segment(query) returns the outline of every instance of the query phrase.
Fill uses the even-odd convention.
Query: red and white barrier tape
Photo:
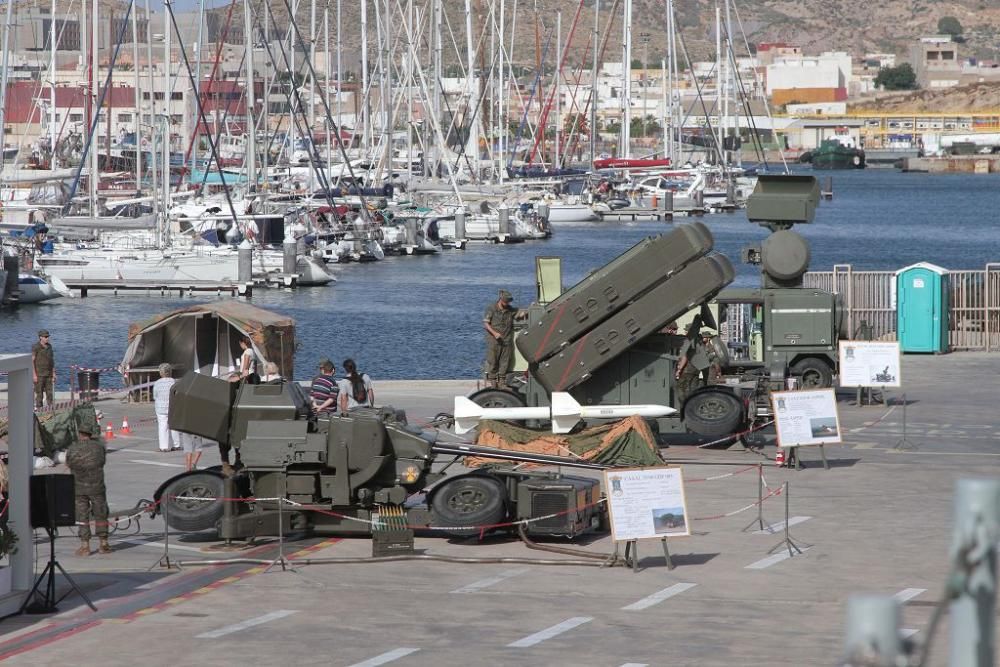
[[[701,444],[696,447],[700,448],[705,448],[726,442],[743,436],[765,428],[773,424],[775,420],[772,420],[740,432],[734,433],[715,440],[710,442]]]

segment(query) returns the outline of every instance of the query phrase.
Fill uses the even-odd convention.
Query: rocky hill
[[[735,35],[740,35],[739,25],[751,45],[767,41],[782,41],[801,45],[808,54],[829,50],[848,50],[858,57],[867,52],[890,52],[905,57],[912,42],[922,35],[937,33],[937,21],[943,16],[956,16],[964,29],[963,54],[1000,59],[1000,3],[996,0],[806,0],[737,0],[732,17]],[[566,41],[578,4],[577,0],[519,0],[514,59],[528,66],[535,60],[535,24],[540,24],[543,44],[548,31],[554,30],[557,10],[562,12],[563,37]],[[714,17],[716,0],[674,0],[685,47],[693,59],[711,58],[714,48]],[[646,58],[655,66],[666,51],[664,0],[633,0],[634,58],[643,59],[642,32],[649,35]],[[342,32],[347,52],[355,59],[360,42],[360,1],[343,2]],[[621,52],[622,0],[600,0],[602,32],[611,16],[615,18],[606,58],[611,59]],[[444,0],[448,20],[444,30],[446,44],[451,44],[451,35],[464,52],[465,38],[464,0]],[[585,0],[569,60],[579,62],[587,44],[592,38],[594,0]],[[475,26],[487,24],[491,5],[499,11],[500,0],[471,0]],[[311,0],[298,0],[299,29],[309,32]],[[283,1],[270,3],[281,23],[286,14]],[[429,14],[430,0],[412,0],[416,10]],[[373,36],[375,26],[374,3],[370,1],[369,19]],[[455,62],[465,57],[448,48],[448,60]],[[509,22],[515,2],[507,0],[506,7]],[[317,0],[319,19],[327,2]],[[330,15],[333,22],[336,3],[330,3]],[[235,15],[238,19],[243,3],[238,1]],[[225,5],[214,11],[224,16]]]
[[[923,90],[883,94],[876,99],[858,101],[850,105],[850,112],[863,112],[890,113],[896,111],[919,113],[978,112],[995,112],[1000,106],[1000,83],[990,82],[959,86],[942,90]]]

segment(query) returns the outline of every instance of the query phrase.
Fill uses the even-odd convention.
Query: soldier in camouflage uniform
[[[38,332],[38,342],[33,345],[31,351],[35,402],[36,409],[41,409],[43,402],[43,395],[47,401],[49,407],[51,408],[53,403],[53,387],[56,377],[53,349],[49,341],[49,332],[43,329]]]
[[[702,329],[699,337],[694,336],[693,332],[699,323],[696,322],[688,327],[688,336],[680,350],[680,357],[675,374],[676,385],[677,407],[680,408],[691,394],[719,374],[718,360],[711,344],[711,338],[716,334],[710,329]]]
[[[101,439],[99,425],[84,423],[78,426],[78,438],[67,450],[66,462],[74,476],[75,488],[75,511],[81,545],[75,553],[79,556],[88,556],[90,552],[90,517],[92,512],[99,541],[99,553],[109,553],[113,550],[108,542],[108,509],[103,469],[106,458],[105,446]]]
[[[506,382],[506,376],[511,367],[513,358],[513,338],[514,330],[513,323],[518,314],[517,309],[512,306],[513,296],[508,290],[500,289],[498,300],[486,308],[483,318],[483,325],[486,332],[487,351],[486,358],[486,383],[488,387],[502,388]]]

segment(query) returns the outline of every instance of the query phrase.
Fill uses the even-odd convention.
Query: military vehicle
[[[514,338],[525,371],[510,390],[484,389],[468,397],[483,407],[547,406],[553,391],[569,392],[581,405],[645,403],[668,404],[679,413],[656,420],[661,432],[691,432],[707,438],[737,433],[770,416],[769,391],[784,387],[787,375],[798,375],[811,386],[831,385],[839,322],[833,294],[801,288],[801,278],[809,264],[808,244],[790,229],[794,224],[811,222],[820,192],[814,176],[761,176],[747,207],[751,221],[769,227],[773,233],[761,247],[743,252],[746,259],[762,264],[763,288],[758,290],[726,290],[736,274],[728,259],[712,251],[713,237],[703,223],[679,224],[672,232],[645,239],[561,294],[558,273],[540,258],[538,265],[539,300],[527,308],[528,322]],[[756,307],[751,312],[756,326],[744,326],[748,340],[730,347],[714,336],[710,351],[723,376],[691,393],[681,404],[677,394],[674,377],[684,338],[664,331],[667,324],[693,314],[690,338],[697,339],[700,327],[716,330],[733,323],[715,320],[728,316],[736,302]],[[755,360],[749,352],[754,344],[760,352]]]
[[[438,456],[475,456],[594,469],[606,467],[574,459],[436,442],[436,434],[409,425],[403,412],[388,408],[358,408],[346,415],[316,416],[304,390],[296,383],[240,385],[192,372],[172,385],[169,418],[170,428],[234,447],[239,461],[235,475],[227,476],[217,469],[186,472],[166,480],[155,493],[156,506],[172,529],[188,532],[216,529],[221,538],[231,540],[296,531],[339,534],[370,534],[382,524],[382,517],[405,517],[405,527],[453,527],[458,535],[463,528],[545,517],[526,525],[527,534],[571,537],[604,526],[598,479],[540,472],[534,473],[494,467],[448,476],[431,469]]]
[[[747,219],[773,232],[761,245],[743,249],[743,261],[761,266],[761,289],[724,289],[716,299],[722,321],[731,313],[740,315],[746,320],[741,323],[720,322],[724,328],[727,324],[742,325],[728,327],[731,332],[741,331],[743,336],[729,336],[729,348],[743,353],[731,355],[731,370],[738,372],[760,367],[772,378],[798,377],[800,388],[824,388],[832,386],[837,367],[837,344],[843,333],[844,319],[836,295],[820,290],[803,287],[803,276],[808,269],[810,253],[807,241],[790,229],[793,225],[811,223],[820,198],[819,184],[813,176],[761,176],[747,204]]]

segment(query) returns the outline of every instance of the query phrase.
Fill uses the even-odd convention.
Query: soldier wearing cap
[[[91,554],[90,547],[91,530],[90,523],[92,513],[95,524],[95,531],[99,539],[99,553],[110,553],[112,549],[108,541],[108,509],[103,468],[106,460],[106,451],[100,435],[100,427],[98,423],[88,420],[77,425],[78,438],[68,448],[65,462],[74,476],[76,522],[79,528],[78,533],[81,544],[75,553],[79,556],[87,556]]]
[[[53,349],[49,341],[49,332],[43,329],[38,332],[38,341],[31,348],[35,402],[36,409],[42,407],[44,394],[50,409],[53,403],[53,387],[56,377]]]
[[[486,374],[486,383],[488,387],[502,388],[506,383],[506,376],[512,366],[513,352],[514,319],[520,316],[519,310],[512,306],[513,296],[507,289],[500,289],[497,301],[486,307],[483,318],[483,326],[487,333]]]
[[[718,376],[719,372],[718,362],[710,341],[716,332],[708,328],[700,328],[699,335],[695,333],[700,327],[700,321],[695,321],[687,327],[687,337],[680,351],[680,358],[675,373],[676,384],[677,408],[681,407],[688,397],[697,389],[710,380],[709,375]]]

